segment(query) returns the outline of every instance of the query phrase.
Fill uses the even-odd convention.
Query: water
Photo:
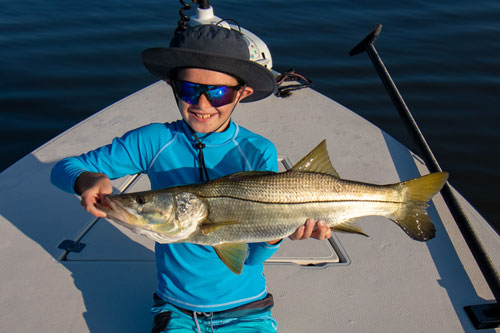
[[[500,114],[498,110],[500,81],[500,1],[443,0],[436,3],[425,1],[347,1],[252,0],[244,1],[211,1],[217,16],[236,19],[240,24],[265,40],[273,54],[274,69],[285,70],[291,67],[314,81],[314,88],[366,118],[406,145],[416,151],[366,54],[350,57],[347,52],[379,23],[385,26],[375,45],[444,170],[451,172],[450,182],[500,231],[500,207],[496,191],[500,186],[500,175],[496,163],[499,157],[500,135]],[[177,23],[180,4],[176,1],[153,1],[149,0],[65,1],[3,0],[0,15],[0,133],[2,160],[0,170],[4,169],[56,135],[110,104],[156,81],[141,65],[140,53],[144,48],[166,45]]]

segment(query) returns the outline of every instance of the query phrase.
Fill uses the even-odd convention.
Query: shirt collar
[[[238,126],[231,119],[229,125],[225,130],[221,132],[207,133],[200,133],[196,132],[196,134],[202,143],[206,145],[216,145],[223,144],[233,139],[236,135],[238,131]],[[186,122],[182,120],[182,127],[186,135],[192,142],[196,142],[195,138]]]

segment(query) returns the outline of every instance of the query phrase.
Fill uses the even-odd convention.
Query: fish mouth
[[[102,197],[99,201],[95,203],[95,207],[100,211],[105,213],[108,216],[113,213],[113,209],[110,204],[109,199],[108,201],[106,196],[104,197]]]
[[[132,226],[138,225],[138,223],[134,223],[137,219],[136,215],[130,212],[122,205],[117,201],[113,200],[111,196],[106,196],[102,198],[100,203],[96,203],[96,208],[97,208],[106,214],[106,218],[110,219],[118,223],[129,227]]]

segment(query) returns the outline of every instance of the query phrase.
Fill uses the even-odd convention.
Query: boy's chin
[[[201,122],[195,120],[191,120],[187,122],[189,125],[195,132],[200,133],[209,133],[217,131],[218,132],[224,131],[227,127],[227,124],[222,124],[218,122],[213,121]]]

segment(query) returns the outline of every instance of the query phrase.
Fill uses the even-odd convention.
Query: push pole
[[[456,196],[447,182],[441,191],[442,196],[458,226],[497,302],[493,304],[477,305],[464,307],[466,311],[477,329],[500,327],[500,281],[498,273],[491,261],[482,244],[473,229]],[[431,172],[438,172],[442,171],[436,159],[408,108],[376,50],[374,44],[382,29],[382,25],[378,24],[369,35],[368,35],[348,53],[353,56],[366,51],[374,66],[411,136],[421,151],[425,163]]]

